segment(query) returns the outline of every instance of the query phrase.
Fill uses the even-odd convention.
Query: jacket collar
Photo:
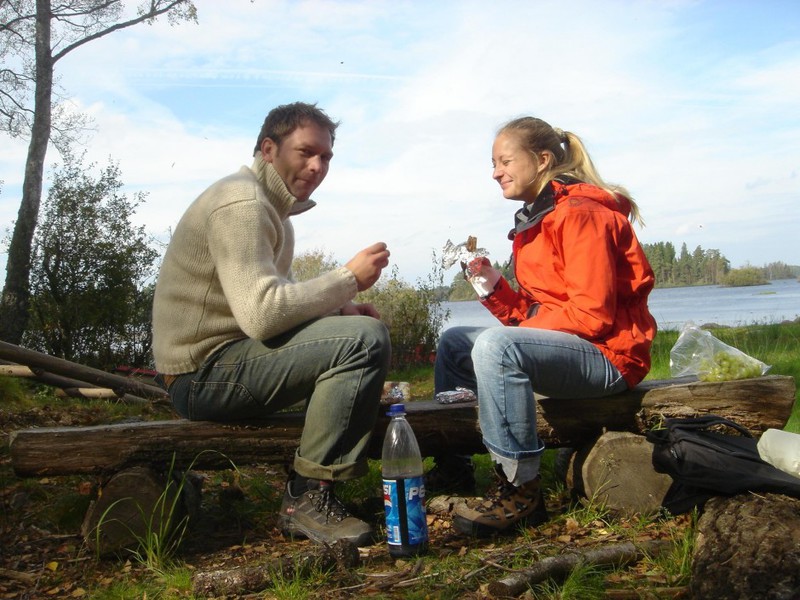
[[[509,239],[513,239],[514,236],[537,225],[547,214],[555,209],[556,199],[567,192],[566,186],[581,183],[578,179],[562,175],[547,183],[544,188],[533,202],[526,204],[519,210],[515,213],[514,228],[509,233]]]

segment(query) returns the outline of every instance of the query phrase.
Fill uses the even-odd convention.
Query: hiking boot
[[[476,483],[474,473],[474,467],[471,457],[453,454],[448,454],[435,457],[435,464],[424,476],[426,492],[427,496],[451,494],[474,495]]]
[[[291,481],[286,487],[279,516],[279,525],[284,535],[306,537],[321,543],[332,544],[339,540],[347,540],[358,546],[369,545],[373,540],[374,532],[369,524],[351,515],[334,494],[334,484],[330,481],[309,480],[307,490],[296,497],[291,494]]]
[[[546,510],[539,477],[518,487],[513,486],[502,474],[497,490],[475,509],[464,505],[456,509],[453,524],[461,532],[479,537],[487,537],[495,534],[514,530],[516,525],[536,526],[545,522],[549,518]]]

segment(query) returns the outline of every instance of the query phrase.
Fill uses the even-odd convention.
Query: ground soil
[[[98,559],[86,546],[80,534],[80,524],[87,507],[97,489],[97,481],[84,477],[57,477],[34,480],[20,479],[13,474],[7,449],[8,432],[35,426],[90,425],[108,421],[102,407],[72,401],[53,406],[13,411],[0,409],[0,599],[90,598],[115,585],[152,579],[152,575],[137,561],[125,556]],[[275,511],[263,511],[263,505],[278,503],[285,476],[280,469],[258,467],[242,470],[240,478],[230,473],[199,473],[204,480],[201,512],[184,539],[178,559],[195,572],[235,568],[242,565],[263,564],[293,555],[311,546],[310,542],[286,539],[277,529]],[[609,532],[603,521],[581,526],[573,519],[557,519],[525,534],[483,541],[465,538],[454,531],[446,510],[429,515],[430,549],[428,556],[444,560],[476,552],[482,557],[460,570],[449,561],[452,576],[440,588],[447,597],[486,598],[485,581],[501,577],[520,553],[557,552],[566,548],[574,549],[624,539],[622,534]],[[428,579],[427,591],[414,597],[438,597],[436,586],[429,587],[436,561],[394,561],[388,554],[385,544],[362,549],[360,569],[333,571],[325,580],[325,589],[315,590],[313,598],[370,597],[406,597]],[[665,574],[635,566],[623,574],[610,575],[609,584],[638,588],[672,586]],[[377,496],[351,508],[360,516],[380,523],[382,512],[382,499]],[[674,536],[675,522],[653,525],[636,533],[643,539]],[[567,510],[570,499],[548,496],[548,508],[553,516]],[[172,589],[168,598],[191,597],[191,592]],[[164,418],[163,409],[149,408],[149,417]],[[263,482],[256,491],[242,480]]]

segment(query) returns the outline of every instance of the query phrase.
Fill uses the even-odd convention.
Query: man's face
[[[271,163],[290,191],[300,201],[306,201],[326,177],[333,154],[331,137],[328,130],[312,122],[309,122],[297,128],[278,145],[268,137],[262,141],[261,150],[265,161]]]

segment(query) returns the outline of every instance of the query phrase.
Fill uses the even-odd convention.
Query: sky
[[[70,108],[92,118],[92,131],[84,135],[85,162],[101,170],[112,160],[119,165],[126,195],[147,194],[133,219],[163,245],[185,209],[211,182],[252,163],[252,149],[266,113],[275,106],[298,100],[315,103],[340,122],[330,172],[313,196],[319,205],[294,219],[297,252],[322,251],[342,264],[376,240],[386,242],[399,277],[410,283],[427,280],[448,239],[459,244],[474,235],[492,260],[503,262],[511,255],[507,235],[520,202],[505,200],[492,176],[491,147],[497,128],[512,118],[531,114],[582,138],[603,178],[630,189],[647,224],[636,230],[641,243],[663,242],[719,250],[736,267],[774,262],[800,265],[800,2],[793,0],[491,0],[283,0],[196,0],[199,23],[138,25],[87,44],[57,63],[57,76]],[[10,231],[18,212],[27,142],[2,135],[0,145],[0,238]],[[60,157],[51,145],[47,159],[45,193]],[[2,246],[0,268],[5,269],[6,249]],[[449,284],[457,266],[444,273]]]

